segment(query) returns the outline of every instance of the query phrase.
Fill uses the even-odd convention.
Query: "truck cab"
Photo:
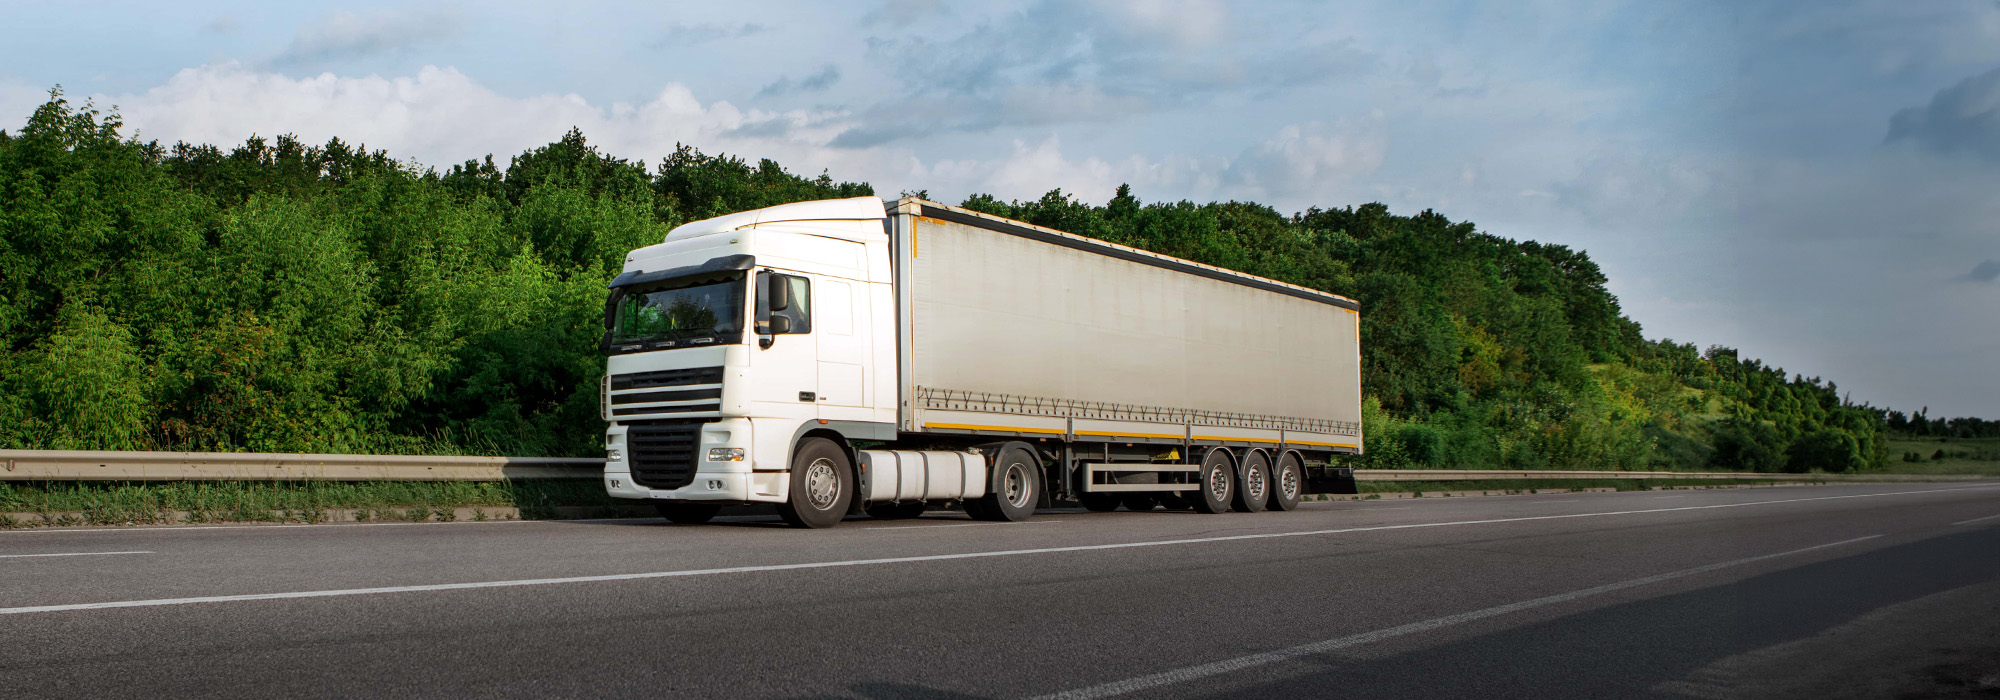
[[[790,204],[690,223],[673,229],[662,243],[631,251],[607,298],[603,347],[608,359],[600,406],[607,422],[605,486],[611,496],[657,502],[667,516],[699,521],[723,504],[787,503],[791,449],[811,433],[893,440],[896,416],[894,308],[883,202],[873,196]]]

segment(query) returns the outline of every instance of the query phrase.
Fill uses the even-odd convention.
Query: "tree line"
[[[17,133],[0,133],[0,447],[21,448],[590,455],[600,450],[597,388],[605,365],[597,347],[606,284],[631,249],[657,242],[678,223],[787,202],[875,194],[868,184],[793,174],[769,159],[755,163],[682,145],[653,166],[600,152],[577,131],[499,164],[491,157],[436,171],[335,139],[321,145],[253,137],[233,148],[127,139],[118,118],[52,95]],[[1431,211],[1398,216],[1379,203],[1285,214],[1256,202],[1142,202],[1126,186],[1101,205],[1055,191],[1031,202],[972,195],[962,206],[1352,297],[1361,302],[1368,467],[1648,468],[1847,471],[1883,465],[1887,430],[1990,430],[1995,423],[1932,420],[1843,401],[1832,382],[1795,376],[1729,349],[1647,340],[1607,290],[1605,274],[1579,249],[1495,236]]]

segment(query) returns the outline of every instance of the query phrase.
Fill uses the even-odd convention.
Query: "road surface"
[[[835,530],[797,531],[758,515],[691,527],[649,520],[22,530],[0,532],[0,697],[689,697],[872,698],[1668,697],[1867,697],[1907,692],[2000,693],[2000,483],[1824,486],[1312,503],[1293,513],[1224,514],[1045,511],[1026,524],[981,524],[947,512],[908,522],[852,518]]]

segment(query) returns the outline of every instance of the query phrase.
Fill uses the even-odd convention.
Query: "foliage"
[[[1718,346],[1704,352],[1669,340],[1645,341],[1637,324],[1625,318],[1600,269],[1584,253],[1562,246],[1502,238],[1430,211],[1399,217],[1380,204],[1308,211],[1288,217],[1251,202],[1142,204],[1123,186],[1109,202],[1097,207],[1054,190],[1035,201],[1004,202],[988,195],[973,195],[962,206],[1348,296],[1361,305],[1366,467],[1651,468],[1846,471],[1885,464],[1884,412],[1844,402],[1833,383],[1793,376]]]
[[[285,136],[230,147],[129,141],[117,117],[52,96],[16,135],[0,132],[0,447],[582,455],[597,451],[603,289],[631,249],[655,243],[680,222],[788,202],[874,194],[869,185],[793,175],[771,160],[749,161],[680,145],[654,168],[599,152],[579,131],[498,164],[491,156],[437,173],[335,140],[314,147]],[[1055,191],[1028,202],[973,195],[965,207],[1349,296],[1362,306],[1365,467],[1863,469],[1886,462],[1885,426],[1918,434],[1988,435],[1998,424],[1973,419],[1935,420],[1846,403],[1831,382],[1794,376],[1729,350],[1647,340],[1621,311],[1603,273],[1581,250],[1496,236],[1430,211],[1398,216],[1379,203],[1285,215],[1258,203],[1141,202],[1126,186],[1101,206]]]

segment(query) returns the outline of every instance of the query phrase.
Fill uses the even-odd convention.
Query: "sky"
[[[949,203],[978,192],[1025,200],[1055,188],[1100,203],[1124,182],[1144,201],[1252,199],[1288,212],[1381,202],[1406,215],[1428,208],[1501,236],[1586,249],[1647,337],[1732,347],[1803,376],[1831,379],[1857,403],[2000,419],[2000,0],[1588,1],[1582,0],[1319,2],[1192,0],[975,2],[557,3],[7,2],[9,41],[0,44],[0,127],[17,128],[56,84],[74,101],[115,108],[141,139],[236,144],[254,134],[344,139],[437,169],[492,154],[499,162],[577,128],[610,154],[656,163],[678,143],[753,159],[771,157],[795,172],[869,182],[883,195],[920,190]]]

